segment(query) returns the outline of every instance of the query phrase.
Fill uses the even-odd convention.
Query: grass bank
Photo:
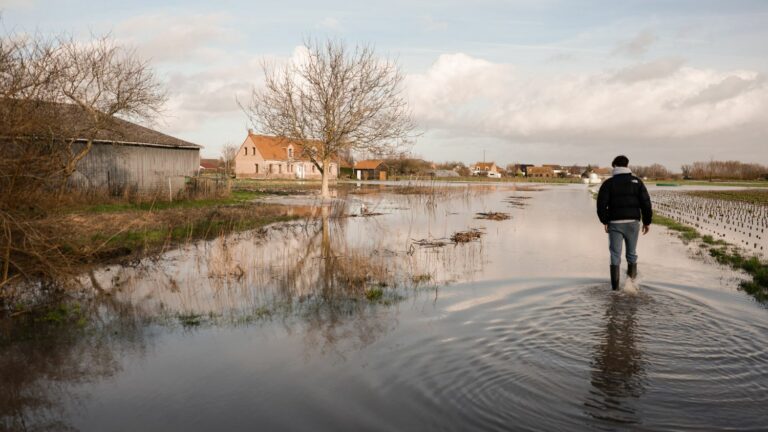
[[[768,263],[755,256],[747,257],[742,255],[737,247],[721,239],[716,239],[709,235],[702,235],[694,228],[680,223],[670,218],[655,214],[653,224],[664,226],[673,231],[686,243],[693,241],[698,241],[702,249],[707,249],[710,256],[720,264],[729,266],[734,269],[743,271],[749,275],[752,279],[740,282],[740,288],[762,303],[768,302]]]

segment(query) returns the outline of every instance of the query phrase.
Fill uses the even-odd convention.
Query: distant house
[[[282,137],[259,135],[249,131],[248,135],[240,147],[235,157],[235,175],[239,178],[321,179],[323,174],[311,160],[308,155],[308,150],[304,144]],[[332,177],[338,177],[338,162],[330,162],[329,173]],[[312,146],[311,142],[307,145]]]
[[[200,172],[219,172],[221,162],[217,159],[204,159],[200,158]]]
[[[539,167],[533,166],[529,166],[527,169],[527,177],[536,178],[552,178],[556,176],[554,169],[550,166],[543,166]]]
[[[387,166],[383,160],[363,160],[355,163],[354,168],[354,173],[357,180],[387,180]]]
[[[600,179],[604,180],[613,176],[613,169],[608,167],[609,168],[597,168],[593,169],[593,171]]]
[[[565,171],[561,165],[555,164],[545,164],[541,166],[543,167],[552,168],[555,177],[560,177],[562,172],[564,177]]]
[[[72,151],[77,154],[91,141],[92,147],[76,165],[76,169],[69,178],[69,185],[79,190],[123,196],[130,195],[175,194],[185,188],[187,177],[197,175],[200,164],[200,146],[122,119],[114,117],[103,127],[96,127],[93,118],[76,105],[38,101],[30,106],[30,111],[50,112],[55,121],[67,122],[71,131],[87,131],[89,138],[77,136],[59,136],[53,138],[62,142],[73,142]],[[0,137],[0,143],[6,140],[34,140],[33,135],[29,137]],[[41,131],[44,137],[49,131]],[[69,132],[77,135],[81,132]],[[0,107],[1,113],[5,107]]]
[[[498,168],[494,162],[477,162],[471,169],[473,175],[487,176],[491,173],[499,173]]]

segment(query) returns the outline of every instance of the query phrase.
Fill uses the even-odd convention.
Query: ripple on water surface
[[[567,430],[580,429],[676,429],[699,430],[726,427],[760,430],[768,423],[765,406],[768,401],[768,328],[737,313],[730,313],[680,287],[646,283],[637,295],[610,292],[601,281],[513,281],[475,284],[471,296],[452,296],[430,325],[451,338],[440,338],[401,322],[401,331],[423,335],[412,339],[394,356],[380,359],[380,369],[398,374],[386,381],[384,392],[399,393],[408,386],[435,416],[433,421],[447,428]],[[463,290],[468,286],[456,286],[450,290]]]

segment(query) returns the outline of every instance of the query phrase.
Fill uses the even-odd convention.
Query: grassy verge
[[[736,250],[727,246],[717,248],[713,248],[709,250],[710,255],[723,265],[728,265],[735,269],[742,270],[751,276],[752,281],[744,281],[739,285],[743,290],[751,295],[760,302],[768,302],[768,263],[762,261],[757,257],[744,257]]]
[[[126,211],[160,211],[170,209],[189,209],[213,207],[223,205],[241,204],[261,197],[266,194],[254,191],[243,191],[239,190],[233,192],[227,197],[208,199],[190,199],[170,201],[151,201],[132,203],[121,202],[113,203],[103,203],[91,205],[82,208],[70,209],[66,209],[69,211],[80,211],[88,213],[106,213]]]
[[[145,252],[190,241],[204,239],[211,239],[230,233],[254,229],[277,222],[293,220],[299,216],[280,213],[271,214],[260,211],[255,211],[250,215],[215,215],[199,220],[193,220],[178,224],[165,224],[140,230],[122,232],[114,234],[104,233],[93,234],[90,239],[90,245],[101,245],[106,249],[99,254],[103,256],[113,256],[119,251],[126,253]]]
[[[670,218],[657,214],[653,214],[653,224],[667,227],[669,229],[676,232],[686,242],[697,239],[701,237],[700,233],[694,228],[680,223]]]
[[[727,265],[734,269],[743,271],[749,275],[751,279],[740,283],[740,288],[761,302],[768,302],[768,262],[764,262],[758,256],[746,257],[741,254],[738,248],[720,239],[716,239],[709,235],[702,235],[694,228],[680,223],[670,218],[659,215],[654,215],[654,224],[664,226],[677,233],[686,243],[693,240],[699,240],[702,248],[709,249],[709,255],[722,265]]]

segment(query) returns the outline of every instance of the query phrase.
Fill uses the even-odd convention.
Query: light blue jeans
[[[636,251],[640,229],[640,222],[620,223],[609,223],[609,245],[611,265],[621,265],[622,244],[626,242],[626,258],[629,263],[637,263],[638,257]]]

